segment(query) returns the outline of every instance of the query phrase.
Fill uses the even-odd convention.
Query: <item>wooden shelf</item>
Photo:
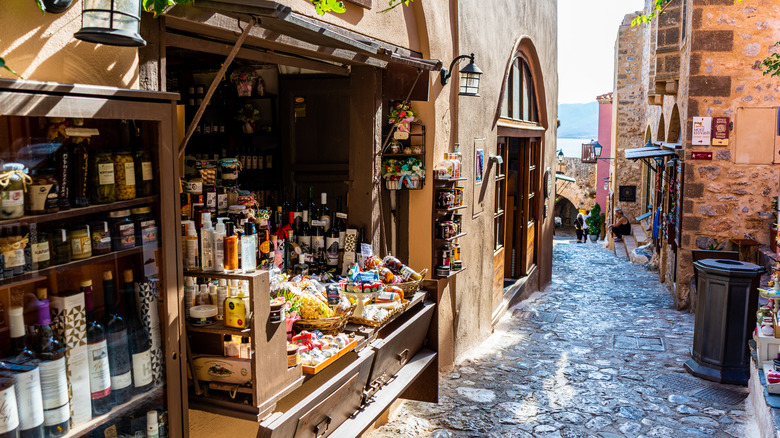
[[[465,265],[464,267],[460,269],[455,271],[451,271],[449,275],[445,276],[442,276],[436,275],[436,277],[441,278],[450,278],[466,270],[466,269]]]
[[[242,328],[225,327],[224,321],[217,321],[217,323],[207,326],[195,326],[187,323],[187,331],[190,332],[204,333],[219,334],[229,334],[239,336],[250,336],[250,327]]]
[[[404,153],[394,154],[387,153],[382,155],[384,159],[385,158],[391,158],[396,157],[400,158],[404,157],[408,158],[409,157],[417,157],[425,155],[424,153],[414,154],[415,153],[405,154]]]
[[[464,204],[464,205],[448,208],[447,209],[437,208],[436,211],[440,213],[444,213],[451,212],[464,209],[468,206]]]
[[[469,179],[466,177],[460,177],[462,178],[448,179],[443,179],[435,178],[435,182],[440,183],[451,183],[463,181],[467,181]]]
[[[89,421],[76,427],[71,429],[64,437],[66,438],[77,437],[85,435],[92,430],[105,424],[109,421],[123,420],[130,413],[145,402],[154,400],[162,397],[164,386],[160,385],[147,392],[136,396],[126,403],[115,407],[108,413],[93,418]],[[164,405],[161,399],[160,406]]]
[[[265,271],[259,269],[254,272],[248,274],[240,273],[222,273],[214,271],[202,271],[200,270],[190,271],[184,270],[184,276],[202,278],[225,279],[243,279],[247,280],[260,275]]]
[[[146,204],[154,203],[159,199],[159,195],[144,197],[123,201],[118,201],[113,203],[93,205],[81,208],[74,208],[54,213],[40,215],[26,216],[16,219],[0,220],[0,226],[9,225],[15,225],[19,224],[23,225],[52,222],[68,219],[77,218],[102,212],[126,209]]]
[[[449,238],[437,238],[434,240],[449,242],[451,242],[459,238],[463,237],[467,235],[468,234],[464,232]]]
[[[47,276],[53,274],[66,271],[80,267],[114,260],[118,258],[139,254],[143,251],[143,247],[136,247],[125,250],[112,252],[107,254],[92,257],[35,271],[21,275],[15,276],[0,280],[0,288],[8,288],[36,282],[38,281],[47,280]]]

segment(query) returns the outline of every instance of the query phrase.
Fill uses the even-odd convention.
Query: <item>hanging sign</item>
[[[693,117],[692,142],[693,145],[710,145],[712,125],[712,117]]]
[[[694,160],[712,160],[713,155],[712,152],[691,152],[691,159]]]
[[[729,142],[729,127],[730,117],[714,117],[712,123],[712,146],[727,146]]]

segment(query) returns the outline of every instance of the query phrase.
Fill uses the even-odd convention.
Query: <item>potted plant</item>
[[[255,122],[261,118],[261,114],[259,110],[254,105],[250,104],[246,104],[239,110],[236,116],[236,120],[243,123],[243,132],[247,134],[254,134]]]
[[[403,102],[397,102],[391,105],[390,111],[388,115],[388,123],[395,126],[399,132],[408,134],[410,131],[410,125],[415,119],[415,114],[409,103]]]
[[[591,242],[597,242],[600,235],[603,221],[603,216],[600,205],[597,202],[591,210],[590,215],[587,219],[586,222]]]
[[[234,70],[231,75],[230,78],[236,87],[238,96],[241,97],[250,97],[255,86],[258,76],[254,69],[245,67]]]

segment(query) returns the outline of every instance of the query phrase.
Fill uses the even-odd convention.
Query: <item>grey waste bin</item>
[[[723,383],[747,385],[750,373],[750,364],[748,342],[756,325],[756,315],[758,303],[758,288],[763,268],[754,264],[733,260],[713,259],[705,259],[694,263],[698,276],[694,333],[692,356],[683,366],[691,374],[709,380]]]

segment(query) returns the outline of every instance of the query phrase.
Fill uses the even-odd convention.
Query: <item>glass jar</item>
[[[182,182],[183,188],[183,192],[188,193],[192,195],[201,195],[203,191],[203,180],[199,177],[192,177]]]
[[[155,243],[157,240],[157,228],[156,221],[152,213],[151,207],[147,206],[132,209],[132,220],[134,224],[135,234],[135,242],[136,246],[142,246]]]
[[[238,227],[241,228],[248,218],[247,206],[243,205],[230,205],[229,208],[228,216],[233,223]]]
[[[93,255],[100,255],[109,253],[112,249],[112,242],[109,225],[108,221],[96,221],[89,224],[90,229],[92,252]]]
[[[54,169],[32,169],[30,172],[32,183],[29,185],[26,200],[26,210],[27,214],[36,215],[59,212],[59,184],[54,175]]]
[[[115,153],[113,159],[115,168],[116,196],[116,200],[126,200],[135,199],[136,195],[136,182],[135,167],[133,157],[129,151],[123,150]]]
[[[227,187],[233,187],[237,186],[239,173],[241,170],[241,168],[239,160],[235,158],[224,158],[220,160],[221,172],[221,178],[222,186]]]
[[[72,258],[71,250],[72,251],[70,242],[68,238],[68,234],[66,229],[56,229],[52,234],[51,247],[53,255],[51,262],[54,266],[71,262]]]
[[[135,247],[135,230],[134,225],[130,217],[131,213],[129,209],[110,212],[109,215],[109,226],[111,231],[112,245],[112,249],[115,251],[119,251]]]
[[[92,257],[91,236],[90,230],[88,225],[77,225],[70,229],[68,233],[68,237],[71,243],[71,248],[72,260],[80,260]]]
[[[7,163],[2,166],[3,171],[0,177],[5,184],[0,190],[0,219],[13,219],[22,217],[24,214],[24,198],[25,186],[26,180],[29,184],[29,177],[24,172],[24,165],[19,163]]]
[[[30,245],[32,258],[32,270],[36,270],[45,269],[51,266],[52,261],[51,258],[51,248],[50,235],[47,233],[38,232],[36,235],[35,242],[31,241]]]
[[[92,192],[91,203],[101,204],[116,202],[115,164],[110,153],[106,151],[102,151],[95,154],[90,167],[90,180]]]
[[[0,248],[4,261],[4,278],[15,276],[22,275],[24,271],[25,259],[25,249],[27,246],[28,239],[22,235],[18,227],[14,227],[9,230],[3,230],[3,235],[0,239]]]
[[[136,183],[136,197],[152,196],[153,192],[153,175],[152,158],[150,152],[145,149],[137,149],[134,154],[134,159]]]

